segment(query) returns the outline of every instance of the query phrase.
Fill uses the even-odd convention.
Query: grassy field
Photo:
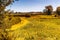
[[[27,18],[25,17],[19,17],[20,20],[21,18],[21,23],[20,21],[17,23],[13,25],[10,26],[12,27],[10,27],[7,29],[6,29],[8,33],[8,39],[11,40],[60,40],[60,19],[56,17],[56,18],[51,16],[47,16],[43,15],[45,16],[36,16]],[[11,18],[14,19],[15,17]],[[13,22],[12,20],[11,24]],[[16,20],[17,19],[15,19],[15,20]],[[14,22],[15,22],[15,21],[14,20]]]

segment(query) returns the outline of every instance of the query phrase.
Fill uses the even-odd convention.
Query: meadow
[[[4,22],[5,26],[4,24],[5,28],[5,32],[2,31],[3,37],[7,39],[8,40],[60,40],[60,18],[56,17],[55,18],[53,14],[52,16],[50,15],[36,15],[38,16],[25,17],[10,17],[6,16],[6,18],[4,18]],[[0,38],[1,40],[1,36]]]

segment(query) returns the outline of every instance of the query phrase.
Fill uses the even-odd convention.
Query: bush
[[[26,14],[25,13],[25,17],[30,17],[30,15]]]
[[[21,20],[19,17],[6,17],[4,20],[3,26],[5,26],[5,28],[9,28],[13,25],[18,23],[22,21]]]

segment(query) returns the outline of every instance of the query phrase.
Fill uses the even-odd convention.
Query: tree
[[[4,10],[6,8],[6,6],[8,6],[9,4],[12,4],[14,2],[18,0],[0,0],[0,29],[2,29],[2,30],[0,30],[1,31],[0,33],[2,34],[0,35],[0,40],[9,40],[7,36],[7,31],[5,30],[6,29],[6,25],[4,25],[5,23],[4,19],[5,17],[4,14],[1,14],[1,13],[4,13]],[[5,36],[4,34],[6,34]],[[3,35],[2,32],[3,32]],[[3,30],[3,31],[2,31]]]
[[[13,0],[0,0],[0,14],[5,8],[5,7],[9,5],[12,1]]]
[[[0,13],[7,7],[5,6],[9,6],[8,5],[13,3],[14,2],[19,0],[0,0]]]
[[[4,10],[6,7],[7,6],[10,4],[11,4],[16,1],[19,1],[17,0],[0,0],[0,2],[0,24],[2,20],[3,22],[4,14],[1,14],[2,13],[4,13]]]
[[[53,8],[50,4],[48,7],[47,5],[43,11],[44,12],[48,14],[49,15],[53,12]]]
[[[47,10],[49,9],[44,9],[43,12],[45,14],[47,14]]]
[[[59,16],[60,14],[60,7],[57,7],[56,12]]]

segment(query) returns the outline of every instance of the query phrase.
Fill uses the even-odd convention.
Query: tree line
[[[53,13],[57,13],[56,14],[60,15],[60,7],[57,7],[55,12],[53,11],[53,7],[50,5],[46,6],[45,5],[45,10],[44,8],[43,13],[47,13],[45,14],[50,15]]]

